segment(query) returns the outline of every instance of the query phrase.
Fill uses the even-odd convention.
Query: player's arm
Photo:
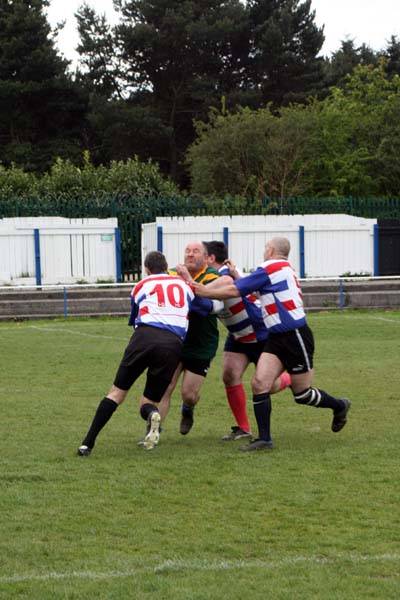
[[[213,298],[218,300],[222,300],[233,297],[239,297],[240,295],[237,288],[233,282],[231,276],[222,276],[206,285],[193,283],[192,288],[197,296],[205,298]]]
[[[266,272],[261,266],[252,273],[235,281],[235,285],[239,292],[242,297],[252,293],[257,292],[261,289],[266,290],[271,284],[270,278]]]
[[[131,296],[131,310],[128,325],[135,327],[135,321],[138,314],[138,306],[135,301],[133,296]]]
[[[208,298],[203,298],[195,295],[195,299],[191,302],[190,310],[202,316],[206,316],[210,314],[217,314],[223,310],[224,306],[222,301],[216,300],[212,300]]]
[[[211,285],[208,285],[206,289],[200,289],[201,286],[193,285],[192,288],[195,292],[195,294],[204,297],[220,299],[222,300],[233,297],[247,296],[249,294],[271,284],[269,277],[263,268],[260,267],[254,272],[233,282],[230,277],[222,277],[216,282]]]

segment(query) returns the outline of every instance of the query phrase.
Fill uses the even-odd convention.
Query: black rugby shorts
[[[314,340],[312,332],[308,325],[287,332],[277,333],[270,333],[264,347],[263,351],[277,356],[290,374],[294,375],[308,372],[313,368]]]
[[[145,388],[143,395],[154,402],[159,402],[164,394],[181,359],[182,342],[178,336],[167,330],[151,326],[143,325],[138,327],[132,336],[125,351],[114,381],[114,385],[123,390],[129,390],[142,373],[147,369],[147,376]]]

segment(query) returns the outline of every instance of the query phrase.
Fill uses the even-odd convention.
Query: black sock
[[[335,412],[339,412],[345,408],[345,404],[342,400],[334,398],[324,391],[318,388],[321,398],[319,402],[316,406],[320,408],[331,408]]]
[[[253,395],[253,407],[255,416],[257,423],[259,435],[259,438],[263,440],[269,441],[271,440],[270,429],[271,401],[270,395],[267,392],[262,394],[257,394]]]
[[[148,418],[152,412],[157,411],[155,412],[159,412],[157,408],[152,404],[148,403],[144,403],[140,408],[140,414],[142,418],[147,422]]]
[[[91,425],[89,430],[86,436],[82,442],[82,445],[85,445],[93,449],[97,436],[101,430],[109,420],[119,405],[114,401],[106,397],[99,403],[99,404]]]
[[[183,403],[181,409],[181,411],[182,415],[186,416],[190,416],[194,413],[193,412],[194,407]]]

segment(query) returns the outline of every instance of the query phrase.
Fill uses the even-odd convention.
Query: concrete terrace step
[[[108,315],[123,316],[128,316],[130,312],[130,286],[118,288],[70,288],[66,287],[66,298],[64,298],[64,289],[6,290],[0,290],[0,320],[47,318],[69,316],[104,316]],[[341,308],[400,308],[400,278],[387,280],[327,281],[302,281],[302,287],[306,311],[320,311]]]
[[[20,317],[23,315],[53,315],[51,316],[63,315],[66,307],[66,311],[69,315],[76,314],[113,314],[117,313],[130,314],[130,298],[125,296],[124,298],[103,297],[81,298],[68,298],[65,306],[63,297],[62,299],[54,298],[50,299],[46,298],[41,299],[37,298],[33,299],[29,298],[10,301],[0,299],[0,316],[7,315],[11,315],[14,317]]]
[[[0,301],[6,300],[15,301],[30,299],[33,301],[36,299],[45,300],[55,300],[64,298],[64,288],[54,289],[49,289],[43,288],[42,290],[38,289],[16,290],[0,290]],[[129,298],[131,287],[117,288],[91,288],[83,289],[69,288],[65,287],[68,299],[85,299],[96,298],[100,295],[105,298]]]

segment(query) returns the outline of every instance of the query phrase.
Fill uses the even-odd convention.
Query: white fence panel
[[[306,231],[305,239],[306,277],[337,276],[345,274],[373,274],[373,229],[360,228],[356,229],[348,228],[340,230],[330,228],[325,229]]]
[[[117,264],[115,230],[118,226],[117,219],[68,219],[60,217],[30,217],[28,218],[16,218],[0,220],[0,283],[32,285],[37,281],[34,231],[39,230],[40,269],[41,284],[72,283],[81,280],[92,282],[102,279],[117,280]]]
[[[307,277],[336,277],[346,273],[374,273],[374,226],[377,220],[337,214],[333,215],[266,215],[203,217],[160,217],[155,223],[143,225],[142,244],[142,260],[148,251],[157,249],[157,227],[162,228],[162,248],[170,266],[183,261],[184,249],[187,243],[194,240],[224,240],[224,227],[228,230],[230,256],[239,268],[246,272],[251,271],[263,261],[263,252],[266,241],[275,236],[283,236],[289,238],[291,245],[290,260],[295,270],[300,274],[303,265]],[[300,227],[304,228],[304,247],[300,233]],[[304,265],[300,260],[304,256]]]
[[[281,228],[277,227],[273,228],[269,227],[267,228],[253,226],[251,231],[246,231],[243,226],[237,230],[234,225],[229,231],[229,252],[230,256],[239,269],[245,272],[250,272],[264,261],[264,253],[265,245],[267,240],[277,236],[287,237],[291,244],[291,252],[290,257],[292,266],[295,270],[299,270],[299,258],[300,254],[299,247],[299,237],[298,228],[286,226]]]
[[[142,268],[142,273],[144,273],[144,267],[143,262],[145,257],[148,252],[153,251],[157,249],[157,223],[147,223],[142,225],[142,244],[141,248]]]
[[[12,280],[17,284],[22,283],[35,283],[35,266],[34,245],[33,236],[27,233],[15,237],[15,231],[6,230],[0,227],[0,281],[9,282]]]

